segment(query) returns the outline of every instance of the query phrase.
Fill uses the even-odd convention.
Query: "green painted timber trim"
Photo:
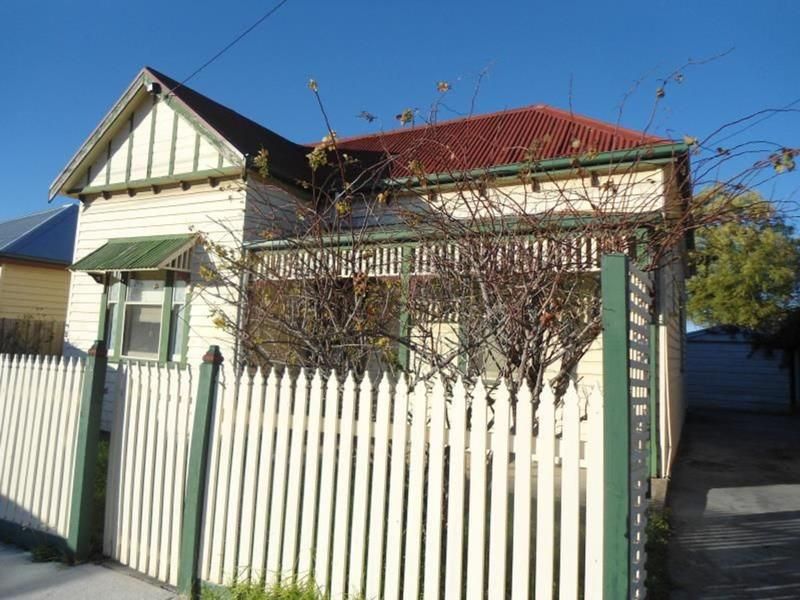
[[[189,182],[199,180],[205,180],[211,177],[217,178],[235,176],[241,176],[241,169],[234,166],[221,169],[211,169],[189,173],[160,176],[113,184],[102,186],[92,186],[70,190],[69,194],[75,195],[79,194],[84,195],[98,194],[105,192],[125,191],[129,189],[138,189],[148,188],[154,185],[159,185],[178,184],[183,181]]]
[[[13,544],[29,550],[39,547],[46,546],[53,548],[66,557],[70,557],[71,553],[68,548],[68,544],[66,539],[60,536],[50,533],[41,531],[15,523],[6,520],[0,519],[0,541]]]
[[[178,124],[178,113],[173,110],[173,120],[171,136],[171,140],[169,160],[169,166],[168,175],[174,175],[174,170],[176,151],[177,138]]]
[[[628,598],[629,582],[630,439],[629,367],[628,363],[629,335],[628,298],[629,294],[628,271],[628,258],[621,253],[603,256],[601,276],[602,301],[603,341],[602,349],[604,406],[603,411],[603,478],[604,482],[603,521],[603,598],[609,600]]]
[[[111,141],[109,141],[107,145],[106,153],[105,174],[105,182],[107,186],[110,182],[110,177],[111,155]]]
[[[197,236],[193,234],[168,235],[113,239],[69,267],[73,271],[97,272],[118,271],[157,270],[166,268],[170,261],[193,246],[197,240]]]
[[[158,97],[153,96],[150,124],[150,128],[148,146],[148,153],[146,173],[146,179],[150,179],[152,174],[154,141],[156,128],[156,123],[158,104]]]
[[[142,71],[128,87],[109,112],[72,157],[65,168],[61,171],[49,188],[49,200],[51,201],[60,193],[62,188],[85,160],[95,146],[115,123],[120,116],[140,92],[147,79]]]
[[[212,411],[215,400],[219,372],[223,359],[218,346],[211,346],[204,356],[199,371],[199,378],[194,410],[194,421],[192,429],[184,500],[178,571],[178,588],[180,593],[191,598],[197,598],[200,590],[198,570],[206,476],[212,425]]]
[[[97,339],[104,339],[107,345],[110,345],[111,341],[109,340],[105,340],[105,335],[108,300],[109,278],[107,274],[103,278],[103,289],[101,293],[100,304],[100,310],[98,322]]]
[[[196,172],[199,167],[199,154],[200,150],[201,136],[199,132],[196,132],[195,135],[194,149],[193,162],[193,166],[192,170]]]
[[[305,247],[316,248],[320,246],[329,247],[337,246],[346,247],[362,243],[378,243],[382,242],[401,243],[418,243],[426,239],[437,240],[443,237],[440,229],[422,226],[417,229],[402,227],[391,229],[382,229],[378,228],[374,231],[362,231],[344,232],[316,237],[312,239],[294,238],[287,238],[268,240],[258,240],[244,244],[245,249],[258,250],[274,250],[297,249]],[[650,212],[634,215],[629,214],[607,215],[601,218],[588,214],[584,215],[554,216],[542,218],[536,225],[517,217],[509,217],[503,223],[503,229],[498,232],[493,224],[478,224],[473,227],[473,233],[493,232],[511,235],[536,235],[538,231],[548,228],[568,229],[581,227],[598,222],[612,225],[635,216],[643,227],[663,221],[662,213],[658,212]]]
[[[159,363],[165,363],[169,361],[169,340],[171,328],[172,306],[173,296],[174,272],[167,272],[166,277],[162,307],[159,346]]]
[[[650,476],[656,478],[660,476],[660,417],[659,413],[660,401],[660,346],[659,342],[660,326],[656,323],[651,323],[649,331],[649,405],[650,425],[649,450]]]
[[[119,358],[121,354],[125,313],[125,302],[127,294],[128,282],[128,274],[120,275],[120,280],[119,293],[117,301],[116,321],[114,329],[116,336],[113,340],[108,340],[107,344],[113,344],[113,350],[112,354],[115,358]]]
[[[399,338],[404,341],[399,344],[398,353],[398,361],[403,371],[408,371],[410,367],[410,356],[408,344],[408,340],[410,333],[410,317],[408,309],[409,288],[413,247],[409,245],[403,245],[401,249],[401,302],[402,309],[399,316]]]
[[[134,117],[132,116],[129,121],[128,149],[127,155],[125,179],[126,183],[130,180],[131,169],[132,165],[132,156],[134,136]]]
[[[85,561],[89,554],[93,521],[94,499],[94,491],[103,396],[106,373],[107,360],[105,343],[101,340],[97,340],[89,351],[85,368],[77,433],[70,515],[67,540],[67,549],[76,561]]]
[[[186,294],[183,314],[185,322],[181,342],[180,340],[181,356],[179,363],[184,368],[187,364],[189,339],[190,335],[190,321],[192,293],[187,289]]]
[[[182,101],[176,95],[165,96],[165,100],[171,108],[187,120],[193,127],[197,131],[204,135],[211,144],[216,147],[219,153],[229,158],[235,164],[239,164],[239,172],[244,164],[243,157],[238,150],[230,147],[223,136],[195,114],[193,110],[184,105]]]
[[[609,165],[618,165],[642,162],[648,164],[665,159],[669,161],[688,152],[689,147],[683,143],[665,143],[644,147],[599,153],[591,156],[558,158],[539,161],[531,161],[451,173],[436,173],[425,176],[424,180],[418,177],[393,178],[384,180],[384,185],[391,187],[414,187],[431,184],[441,184],[478,179],[485,177],[498,177],[517,176],[521,174],[533,176],[537,173],[547,172],[551,176],[555,170],[570,172],[578,168]]]

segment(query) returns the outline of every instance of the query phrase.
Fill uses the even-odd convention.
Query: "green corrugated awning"
[[[189,271],[188,255],[197,240],[196,234],[173,235],[121,238],[111,240],[93,252],[71,265],[70,270],[94,273],[100,273],[112,271],[142,271],[163,269]]]

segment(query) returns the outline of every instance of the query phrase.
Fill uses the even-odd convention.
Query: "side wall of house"
[[[81,259],[113,238],[171,234],[199,233],[218,244],[235,247],[240,243],[245,211],[245,196],[240,185],[223,182],[214,187],[207,184],[198,184],[185,191],[179,187],[164,189],[159,193],[141,192],[132,197],[125,194],[117,194],[108,199],[98,197],[81,205],[75,250],[75,260]],[[210,344],[219,345],[225,357],[232,357],[234,344],[232,336],[214,325],[214,313],[222,310],[235,319],[236,299],[230,290],[204,281],[199,274],[201,266],[213,260],[200,245],[193,252],[190,286],[189,327],[187,364],[197,365]],[[98,335],[99,313],[103,286],[84,273],[74,273],[70,289],[65,338],[65,354],[84,355]],[[104,423],[110,419],[111,405],[108,401],[104,407]]]
[[[665,477],[669,475],[677,452],[686,410],[686,400],[684,376],[685,348],[685,315],[684,311],[685,277],[684,264],[679,252],[675,251],[668,258],[668,263],[660,270],[658,283],[659,295],[657,300],[659,331],[659,414],[661,475]]]
[[[65,267],[42,267],[24,264],[7,263],[2,266],[2,274],[0,278],[0,318],[17,319],[32,319],[64,322],[66,316],[70,274]]]

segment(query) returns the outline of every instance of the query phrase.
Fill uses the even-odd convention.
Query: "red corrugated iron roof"
[[[375,134],[337,139],[337,146],[343,150],[379,153],[392,156],[392,176],[399,177],[410,175],[409,162],[418,161],[425,173],[445,173],[527,162],[621,150],[671,143],[669,140],[628,129],[540,104],[527,107],[430,124],[419,125]]]

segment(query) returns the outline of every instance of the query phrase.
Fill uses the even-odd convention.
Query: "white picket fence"
[[[408,389],[402,377],[395,385],[385,376],[375,387],[367,380],[324,378],[319,373],[279,376],[275,371],[235,377],[224,369],[214,413],[202,536],[201,579],[218,584],[249,578],[270,582],[280,577],[310,575],[336,599],[362,592],[366,598],[406,599],[499,598],[528,599],[593,597],[602,587],[602,394],[595,388],[581,394],[573,387],[558,406],[548,389],[536,409],[526,387],[513,400],[503,384],[489,393],[480,382],[474,389],[459,380],[451,390],[441,381]]]
[[[174,585],[177,581],[182,513],[190,432],[196,391],[191,369],[136,362],[121,362],[119,368],[110,450],[103,549],[105,554],[134,569]]]
[[[67,537],[78,422],[84,371],[84,362],[56,357],[0,355],[0,519],[31,529]]]

